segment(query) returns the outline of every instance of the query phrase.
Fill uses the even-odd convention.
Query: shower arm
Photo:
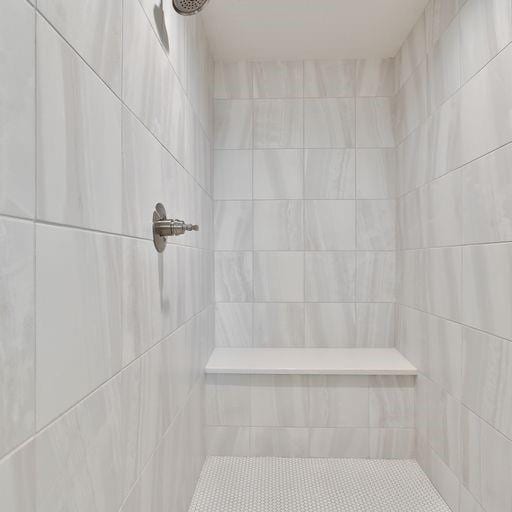
[[[167,219],[165,207],[160,203],[157,204],[153,213],[153,238],[155,247],[158,252],[164,252],[166,245],[168,236],[179,236],[185,234],[186,231],[199,231],[199,226],[196,224],[187,224],[185,221],[177,219]]]

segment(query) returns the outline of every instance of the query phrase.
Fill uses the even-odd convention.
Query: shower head
[[[195,14],[199,12],[206,4],[209,0],[172,0],[174,9],[178,13],[182,15],[186,15],[186,16]]]

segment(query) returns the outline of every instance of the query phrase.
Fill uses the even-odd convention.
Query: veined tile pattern
[[[420,371],[416,388],[416,453],[419,461],[452,511],[498,512],[512,507],[509,476],[510,472],[511,420],[508,393],[511,372],[509,346],[512,339],[510,316],[510,181],[509,165],[512,130],[510,119],[510,74],[512,30],[512,6],[508,0],[430,0],[424,13],[397,55],[397,91],[394,101],[395,128],[397,137],[398,187],[397,227],[399,251],[397,256],[398,346]]]
[[[358,461],[351,459],[301,459],[208,457],[204,467],[189,512],[254,512],[258,511],[283,512],[300,510],[329,512],[333,511],[390,512],[449,512],[448,508],[415,461]]]
[[[82,2],[5,0],[0,21],[0,215],[0,424],[0,509],[19,512],[67,510],[140,512],[157,504],[166,510],[187,510],[206,452],[203,434],[204,366],[214,345],[213,272],[213,207],[210,153],[213,146],[213,65],[201,22],[172,13],[171,4],[142,0],[117,0]],[[166,204],[169,215],[199,224],[202,230],[169,244],[163,255],[154,251],[150,216],[157,201]],[[229,132],[219,139],[228,146],[243,144],[244,138]],[[228,113],[244,123],[244,110]],[[246,132],[250,134],[252,113],[250,108]]]
[[[395,297],[395,202],[397,181],[393,109],[394,79],[394,59],[216,62],[215,94],[218,107],[217,126],[221,126],[221,138],[233,136],[233,141],[217,145],[215,173],[216,290],[219,346],[317,347],[393,346],[395,334],[393,301]],[[253,438],[255,445],[267,449],[280,434],[260,430]],[[295,431],[290,447],[291,451],[304,434]],[[253,119],[252,140],[245,136],[245,128]],[[218,446],[224,446],[228,431],[221,431]],[[319,445],[328,446],[328,437],[318,434]],[[237,433],[240,443],[247,434]]]

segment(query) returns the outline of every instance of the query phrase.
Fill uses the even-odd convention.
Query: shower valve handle
[[[160,203],[158,203],[153,214],[153,234],[154,244],[158,252],[163,252],[166,245],[166,238],[169,236],[178,236],[182,235],[187,231],[199,231],[199,226],[196,224],[187,224],[185,221],[177,219],[167,219],[164,206]]]

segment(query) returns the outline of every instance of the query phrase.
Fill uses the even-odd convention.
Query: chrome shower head
[[[195,14],[199,12],[206,4],[209,0],[173,0],[173,6],[176,12],[182,15],[186,15],[186,16]]]

